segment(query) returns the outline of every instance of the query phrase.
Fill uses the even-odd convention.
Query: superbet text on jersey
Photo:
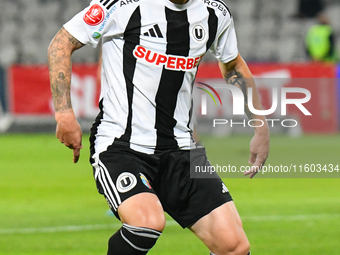
[[[236,37],[232,17],[225,4],[219,0],[191,0],[184,4],[179,5],[167,0],[93,0],[89,6],[64,25],[65,29],[83,44],[88,44],[94,47],[102,40],[102,85],[100,100],[100,107],[101,111],[92,130],[92,134],[95,138],[92,142],[92,154],[100,153],[115,141],[120,141],[128,144],[130,148],[140,152],[153,153],[157,150],[170,149],[188,149],[192,147],[191,141],[192,93],[195,76],[201,59],[208,50],[221,62],[226,63],[236,58],[238,53]]]

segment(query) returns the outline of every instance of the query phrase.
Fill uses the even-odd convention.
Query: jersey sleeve
[[[112,15],[112,11],[107,10],[100,2],[99,0],[93,0],[88,7],[83,10],[74,16],[71,20],[64,24],[64,28],[73,36],[82,43],[90,45],[95,48],[98,44],[101,37],[107,32],[109,25],[113,23]]]
[[[223,63],[227,63],[233,60],[237,57],[238,53],[237,41],[235,29],[233,20],[231,17],[223,22],[225,23],[221,25],[219,33],[218,33],[216,38],[210,49],[211,53],[216,57],[216,59]]]

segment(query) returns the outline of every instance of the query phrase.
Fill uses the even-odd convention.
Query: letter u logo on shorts
[[[131,183],[131,179],[129,177],[125,177],[125,178],[121,180],[121,186],[125,188],[129,186]]]
[[[120,193],[124,193],[129,191],[133,189],[136,185],[137,184],[137,180],[135,176],[131,173],[125,172],[121,174],[120,174],[118,178],[117,177],[116,185],[117,189]]]

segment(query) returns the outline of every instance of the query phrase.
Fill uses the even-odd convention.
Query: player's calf
[[[123,224],[123,227],[116,232],[109,240],[108,251],[107,255],[145,255],[155,244],[157,240],[161,234],[159,231],[147,228],[141,227],[137,227],[131,226],[127,224]]]

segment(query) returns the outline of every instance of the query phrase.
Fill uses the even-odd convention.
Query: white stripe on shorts
[[[118,205],[117,204],[113,197],[111,192],[108,188],[107,186],[107,182],[104,177],[103,179],[103,174],[101,170],[100,170],[98,175],[97,178],[97,179],[101,185],[104,193],[104,195],[111,207],[113,207],[114,210],[117,210]]]
[[[105,166],[100,160],[99,163],[102,167],[102,169],[107,177],[107,179],[108,179],[112,189],[114,192],[116,196],[118,203],[118,205],[122,203],[121,202],[120,196],[116,188],[116,187],[111,178],[109,172]]]
[[[108,171],[105,166],[101,161],[99,161],[98,174],[97,179],[100,183],[103,189],[105,197],[106,197],[108,201],[115,210],[117,210],[118,206],[121,204],[121,200],[117,190],[110,176]]]

